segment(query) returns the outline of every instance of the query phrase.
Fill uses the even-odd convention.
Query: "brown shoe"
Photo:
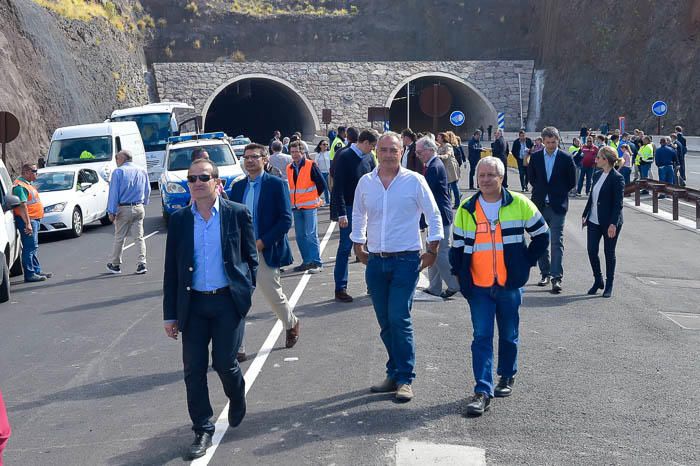
[[[299,338],[300,332],[300,321],[298,320],[294,327],[286,331],[286,348],[292,348],[297,342]]]
[[[384,381],[377,385],[370,386],[370,391],[374,393],[386,393],[395,392],[397,389],[397,385],[395,381],[387,377]]]
[[[247,360],[247,356],[245,352],[238,352],[236,358],[239,363],[241,363]]]
[[[352,296],[351,296],[347,293],[345,289],[341,289],[343,290],[336,291],[335,294],[335,301],[339,302],[348,303],[352,302],[353,300]]]

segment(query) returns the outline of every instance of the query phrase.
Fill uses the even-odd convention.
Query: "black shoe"
[[[425,293],[432,296],[438,297],[442,297],[442,293],[437,293],[433,292],[426,288],[426,289],[421,290]]]
[[[612,295],[613,285],[613,281],[611,280],[607,280],[605,284],[605,287],[603,293],[603,297],[606,298],[610,298]]]
[[[552,291],[550,291],[554,294],[559,294],[561,293],[563,289],[561,283],[561,279],[554,279],[551,281],[552,285]]]
[[[588,290],[587,294],[590,295],[595,295],[599,289],[603,289],[605,285],[603,281],[602,277],[596,277],[593,286]]]
[[[247,360],[247,356],[245,352],[237,352],[237,357],[236,355],[237,362],[241,363],[246,361]]]
[[[245,396],[242,397],[242,403],[238,404],[238,403],[235,404],[232,400],[229,402],[228,419],[229,426],[233,428],[237,427],[242,421],[245,416],[247,407],[246,408],[246,403]]]
[[[451,290],[447,289],[440,294],[440,297],[444,299],[448,299],[455,295],[459,290]]]
[[[294,267],[293,270],[295,272],[304,272],[308,270],[312,267],[313,267],[313,264],[301,264],[301,265]]]
[[[139,263],[137,266],[135,274],[145,274],[147,271],[147,267],[145,263]]]
[[[466,414],[470,416],[481,416],[484,412],[490,408],[490,400],[489,396],[483,393],[476,393],[470,398],[466,408]]]
[[[203,456],[206,454],[206,450],[212,445],[212,435],[206,432],[196,433],[194,441],[190,447],[189,452],[190,459],[195,459]]]
[[[539,282],[538,281],[537,286],[543,287],[549,284],[551,280],[549,276],[543,276]]]
[[[107,270],[112,273],[115,274],[121,274],[121,270],[120,265],[117,265],[110,263],[109,262],[106,266]]]
[[[514,383],[514,377],[505,377],[501,376],[499,381],[494,390],[494,397],[509,397],[512,393],[512,387]]]
[[[339,302],[348,303],[352,302],[353,300],[352,296],[351,296],[347,293],[346,289],[342,289],[342,290],[335,291],[335,301]]]

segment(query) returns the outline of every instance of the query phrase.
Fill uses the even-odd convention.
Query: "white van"
[[[0,159],[0,204],[2,219],[0,230],[0,302],[7,302],[10,298],[10,277],[15,276],[22,275],[23,270],[20,256],[21,252],[21,240],[14,221],[14,217],[12,209],[20,205],[19,197],[12,195],[13,182],[3,162]]]
[[[109,181],[112,172],[116,166],[116,154],[121,150],[128,150],[132,155],[134,164],[146,170],[147,166],[144,147],[138,127],[135,122],[104,122],[106,123],[91,124],[58,128],[53,134],[46,163],[46,167],[68,165],[77,165],[97,171],[104,180]]]

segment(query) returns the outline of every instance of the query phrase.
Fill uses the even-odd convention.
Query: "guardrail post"
[[[679,192],[673,191],[672,194],[672,210],[673,220],[675,221],[679,220]]]
[[[636,183],[635,190],[635,206],[640,206],[641,202],[641,184],[638,180]]]
[[[652,186],[652,212],[654,213],[658,213],[658,187],[656,186]]]

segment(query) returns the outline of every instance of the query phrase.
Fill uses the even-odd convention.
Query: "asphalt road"
[[[686,156],[686,173],[687,185],[693,188],[700,189],[700,153],[696,152],[689,152]]]
[[[369,394],[368,387],[382,379],[385,354],[366,289],[362,264],[350,265],[352,305],[333,303],[333,261],[337,244],[337,227],[323,254],[325,272],[311,277],[299,298],[295,313],[301,318],[301,338],[295,349],[285,350],[283,337],[278,339],[248,393],[248,414],[241,426],[227,432],[208,464],[279,465],[358,465],[421,464],[404,461],[408,441],[482,448],[488,464],[692,464],[700,463],[700,391],[698,387],[700,331],[685,330],[660,312],[686,313],[686,327],[700,316],[700,235],[626,208],[614,297],[609,300],[584,294],[592,282],[579,218],[584,200],[574,199],[567,224],[564,293],[557,297],[529,283],[521,313],[520,371],[512,398],[494,400],[491,411],[476,420],[461,416],[473,384],[470,361],[471,326],[466,301],[461,297],[445,302],[415,301],[413,314],[417,349],[415,400],[397,405],[390,396]],[[39,253],[44,269],[56,274],[47,284],[24,284],[13,278],[12,301],[0,306],[0,381],[14,432],[4,456],[8,465],[91,465],[180,464],[192,438],[185,400],[180,343],[168,339],[162,330],[161,287],[166,228],[156,201],[147,208],[146,233],[158,232],[148,240],[149,273],[142,277],[129,273],[136,267],[134,247],[125,251],[125,275],[106,275],[104,268],[112,240],[113,227],[89,226],[82,238],[43,240]],[[254,358],[276,322],[258,294],[246,326],[248,351]],[[217,375],[211,371],[209,381],[212,401],[217,417],[226,403]],[[282,281],[289,297],[298,286],[302,275],[288,273]],[[319,230],[322,236],[330,226],[327,210],[321,212]],[[246,372],[257,363],[250,361],[242,364]]]

